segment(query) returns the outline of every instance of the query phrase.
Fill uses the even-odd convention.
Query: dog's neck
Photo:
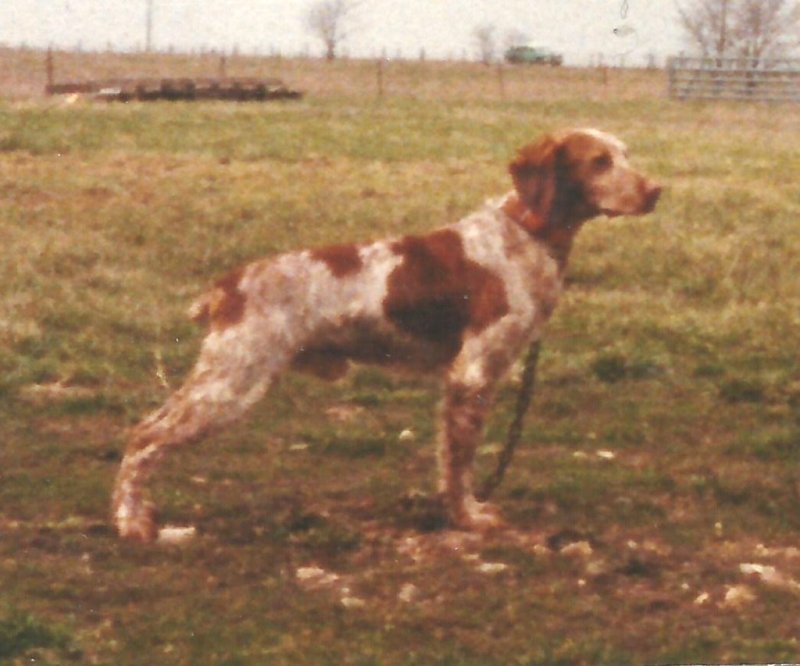
[[[570,220],[567,215],[557,215],[554,211],[547,216],[541,214],[525,205],[516,192],[511,192],[501,204],[501,209],[509,218],[520,226],[529,234],[546,245],[551,255],[559,263],[559,268],[563,271],[567,263],[575,235],[582,225],[583,221]]]

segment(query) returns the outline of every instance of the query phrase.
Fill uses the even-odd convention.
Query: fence
[[[668,59],[669,94],[671,98],[684,99],[722,99],[778,102],[783,101],[800,102],[800,59],[772,59],[688,57],[681,56]]]
[[[660,70],[598,66],[586,68],[495,65],[487,66],[473,62],[422,60],[341,58],[331,62],[316,58],[229,54],[224,59],[220,53],[141,53],[53,51],[49,66],[46,52],[40,50],[3,48],[0,44],[0,97],[28,98],[41,96],[48,86],[69,82],[139,79],[158,81],[166,79],[280,79],[293,89],[305,92],[311,98],[349,97],[356,99],[402,98],[449,102],[496,101],[538,103],[578,99],[589,101],[653,99],[665,95],[663,74]]]

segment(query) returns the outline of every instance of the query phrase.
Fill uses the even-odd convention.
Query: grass
[[[795,591],[741,574],[740,563],[774,565],[787,579],[799,579],[800,487],[800,368],[795,349],[800,303],[800,198],[795,182],[800,114],[793,106],[681,104],[660,99],[661,74],[612,72],[608,86],[587,94],[587,73],[546,71],[541,98],[532,97],[508,74],[506,96],[478,94],[477,68],[429,64],[424,76],[443,80],[439,97],[418,69],[404,64],[409,83],[375,99],[365,63],[335,66],[330,87],[298,104],[253,105],[205,104],[99,105],[20,97],[0,102],[0,232],[7,260],[0,265],[0,587],[0,659],[10,663],[407,664],[582,664],[800,661]],[[504,163],[517,145],[559,125],[599,125],[625,138],[638,165],[668,186],[658,211],[645,219],[599,220],[584,229],[575,246],[567,292],[547,332],[535,401],[518,455],[496,499],[512,529],[483,539],[442,531],[423,498],[433,487],[437,383],[433,378],[397,377],[363,367],[335,385],[300,376],[288,376],[246,422],[168,460],[152,485],[166,522],[196,524],[200,536],[181,548],[120,545],[107,522],[108,498],[127,427],[164,399],[190,368],[202,334],[183,315],[190,300],[211,281],[242,261],[291,248],[424,230],[457,218],[508,187]],[[501,389],[479,463],[485,473],[510,421],[516,384]],[[283,61],[282,67],[313,83],[322,72],[318,63]],[[13,52],[18,74],[30,53]],[[328,578],[297,577],[314,566]]]

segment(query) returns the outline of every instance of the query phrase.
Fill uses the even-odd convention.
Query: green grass
[[[80,652],[70,648],[69,642],[61,631],[44,625],[35,618],[14,609],[7,609],[0,617],[0,660],[8,660],[19,655],[43,655],[48,651],[60,652],[71,658],[80,658]]]
[[[330,69],[339,87],[292,105],[199,104],[61,105],[51,100],[0,101],[0,232],[6,261],[0,263],[0,585],[0,657],[13,663],[182,664],[569,664],[800,661],[795,593],[741,575],[739,564],[761,561],[800,581],[800,559],[790,556],[800,533],[800,363],[795,351],[800,309],[800,196],[797,188],[800,112],[793,107],[672,103],[660,98],[660,73],[612,73],[610,89],[587,93],[591,73],[547,71],[540,98],[527,96],[518,73],[508,73],[506,99],[468,87],[482,69],[431,67],[424,75],[443,77],[440,98],[418,67],[398,68],[383,100],[345,80],[369,81],[372,69],[355,62]],[[420,231],[454,220],[509,187],[504,164],[517,146],[556,126],[598,125],[628,141],[636,164],[667,185],[663,201],[651,217],[592,222],[579,236],[570,266],[569,287],[544,340],[536,397],[517,457],[496,497],[511,529],[480,540],[443,532],[423,495],[434,488],[437,381],[361,368],[336,385],[301,376],[287,377],[245,422],[169,458],[151,484],[165,523],[195,524],[201,536],[181,548],[119,544],[107,522],[108,498],[127,427],[164,399],[190,368],[202,334],[184,316],[191,299],[222,273],[249,259],[298,247]],[[501,389],[478,464],[486,474],[511,419],[516,384]],[[297,570],[313,565],[337,576],[336,582],[316,586],[297,579]],[[572,535],[592,543],[588,556],[564,554],[552,546]],[[317,63],[283,62],[283,68],[310,82],[321,75]],[[747,584],[753,597],[742,606],[724,602],[728,589]]]

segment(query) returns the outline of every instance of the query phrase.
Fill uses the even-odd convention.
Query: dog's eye
[[[592,161],[592,165],[594,169],[599,171],[607,169],[611,167],[612,163],[611,157],[608,153],[604,153],[593,158]]]

